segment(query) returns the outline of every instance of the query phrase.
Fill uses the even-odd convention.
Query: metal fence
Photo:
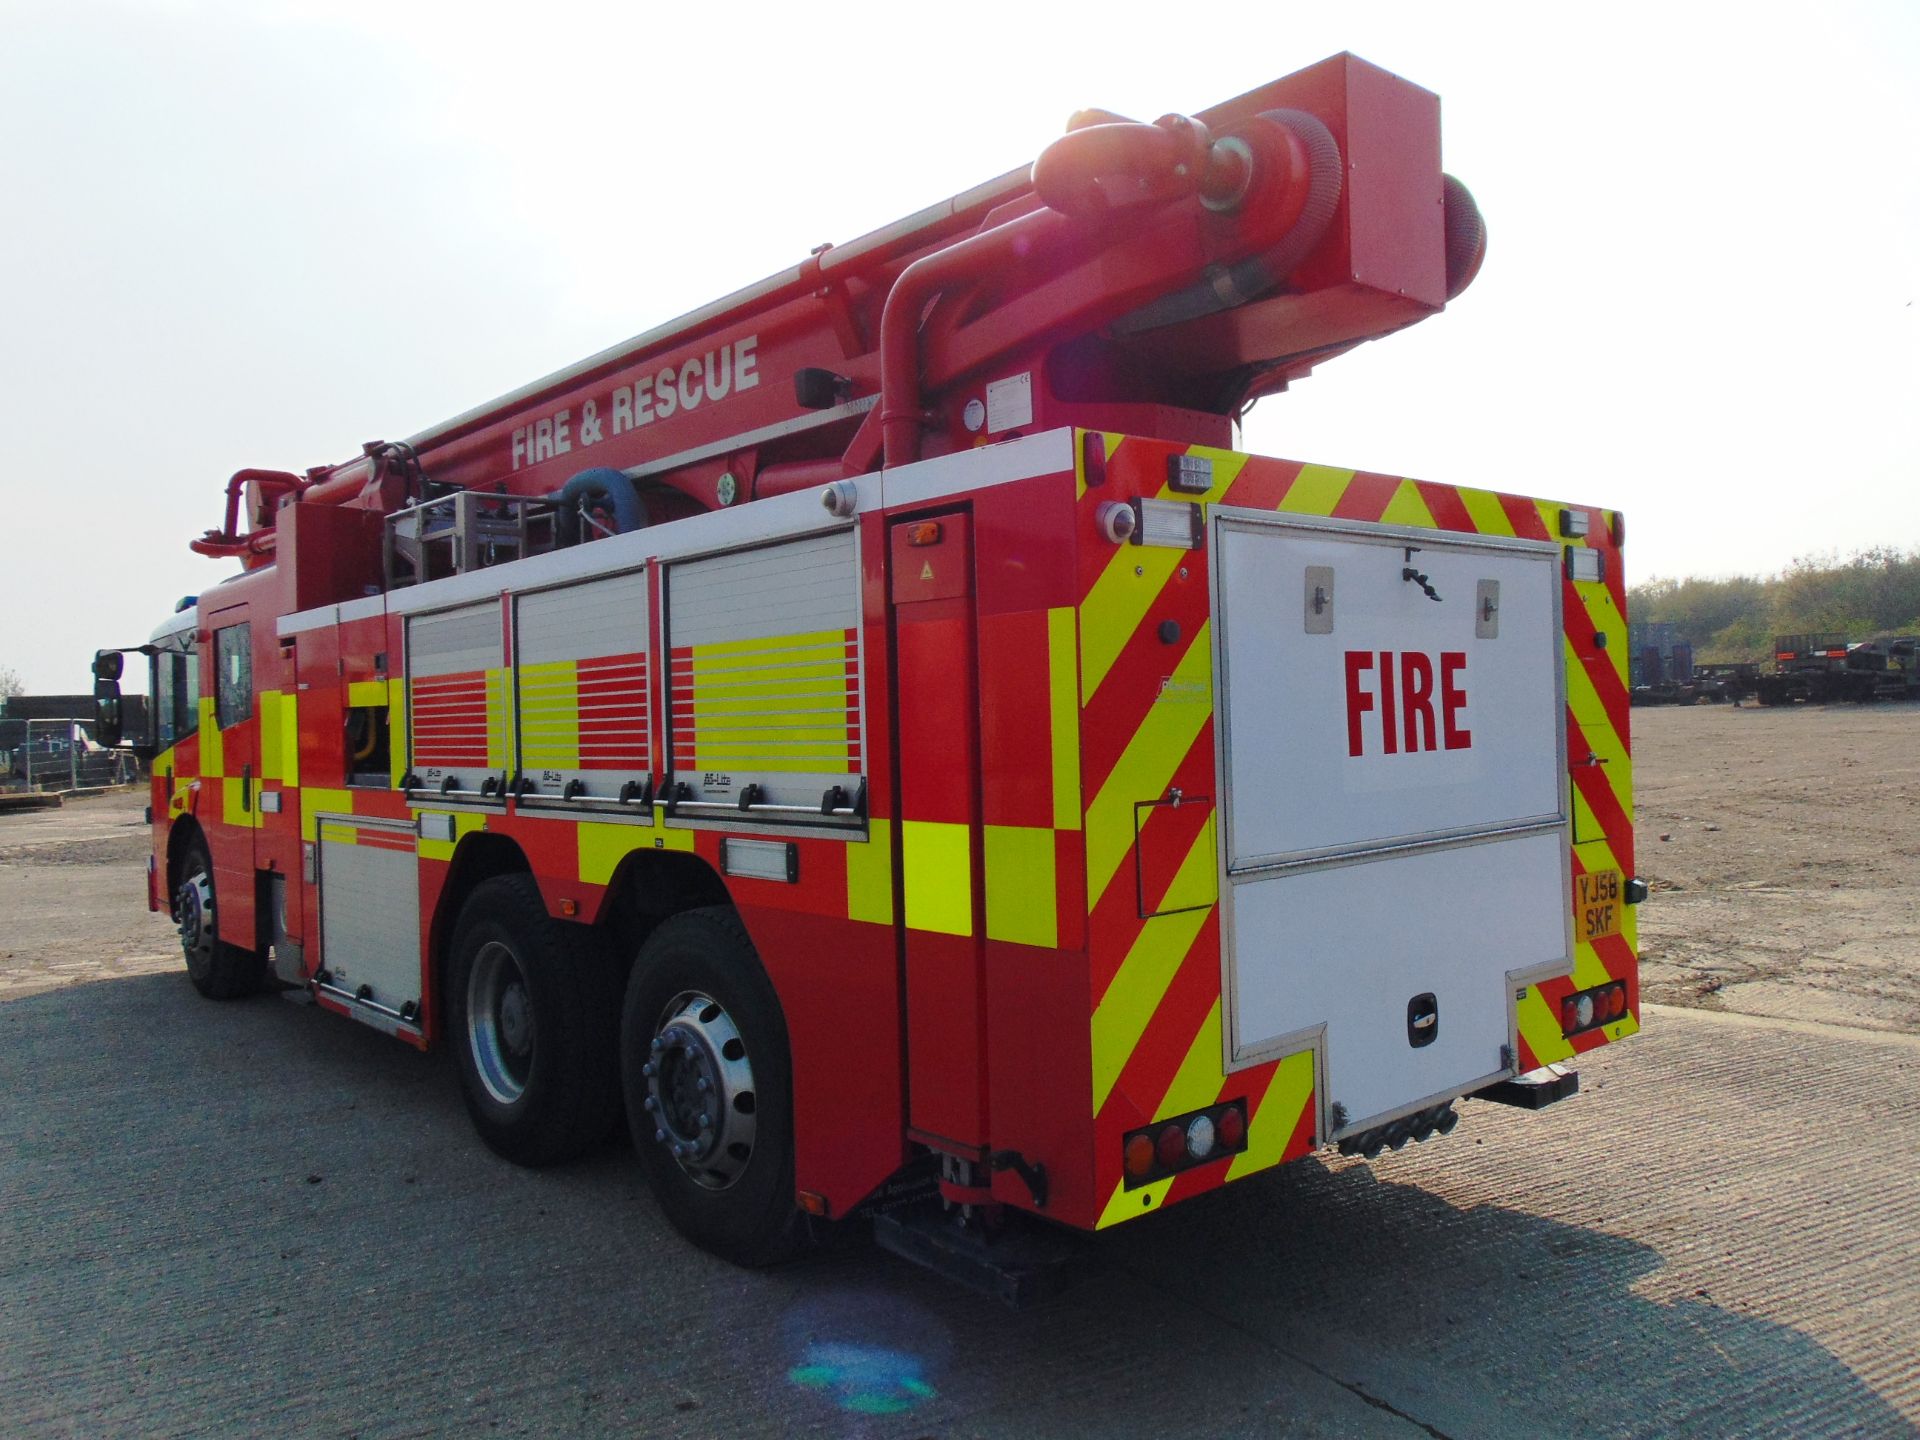
[[[140,763],[128,752],[101,746],[92,738],[88,723],[76,718],[58,719],[0,720],[0,792],[36,791],[67,792],[134,782],[140,779]]]

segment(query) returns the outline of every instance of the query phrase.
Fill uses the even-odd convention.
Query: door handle
[[[242,805],[243,811],[251,812],[251,764],[243,765],[243,774]]]

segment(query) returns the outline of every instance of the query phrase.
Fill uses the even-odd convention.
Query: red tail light
[[[1156,1157],[1162,1166],[1170,1168],[1178,1165],[1186,1155],[1186,1139],[1184,1127],[1178,1124],[1169,1124],[1160,1130],[1155,1142]]]
[[[1182,1171],[1212,1164],[1246,1150],[1248,1131],[1246,1099],[1238,1098],[1174,1117],[1165,1118],[1123,1136],[1123,1180],[1127,1190],[1167,1178]]]
[[[1225,1150],[1238,1150],[1246,1139],[1246,1122],[1244,1114],[1237,1106],[1231,1106],[1220,1112],[1216,1120],[1216,1132],[1218,1144]]]

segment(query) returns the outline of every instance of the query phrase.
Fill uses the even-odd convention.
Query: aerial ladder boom
[[[370,443],[357,458],[304,473],[244,470],[232,479],[225,522],[193,547],[258,565],[272,556],[278,507],[298,502],[390,512],[460,489],[555,500],[591,513],[589,529],[562,525],[563,537],[620,529],[781,494],[1058,425],[1100,427],[1223,446],[1247,407],[1343,351],[1436,313],[1472,280],[1485,250],[1485,230],[1470,194],[1440,169],[1438,97],[1344,54],[1208,110],[1144,124],[1094,110],[1079,113],[1031,167],[1013,171],[845,245],[822,247],[803,263],[400,442]]]

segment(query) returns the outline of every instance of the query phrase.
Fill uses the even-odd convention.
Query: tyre
[[[596,930],[551,918],[530,875],[506,875],[484,881],[465,902],[455,931],[447,971],[447,1012],[463,1096],[474,1127],[491,1150],[518,1164],[539,1167],[575,1158],[608,1138],[619,1117],[618,982],[604,938]]]
[[[217,901],[210,855],[202,839],[193,839],[181,862],[174,900],[174,911],[189,979],[199,993],[208,998],[224,1000],[252,995],[262,988],[266,971],[265,956],[220,940],[217,931]]]
[[[726,906],[687,911],[663,921],[643,945],[629,980],[622,1015],[622,1073],[627,1112],[641,1164],[667,1218],[688,1240],[733,1263],[759,1268],[789,1257],[799,1248],[802,1222],[795,1203],[790,1057],[785,1023],[776,995],[736,912]]]

